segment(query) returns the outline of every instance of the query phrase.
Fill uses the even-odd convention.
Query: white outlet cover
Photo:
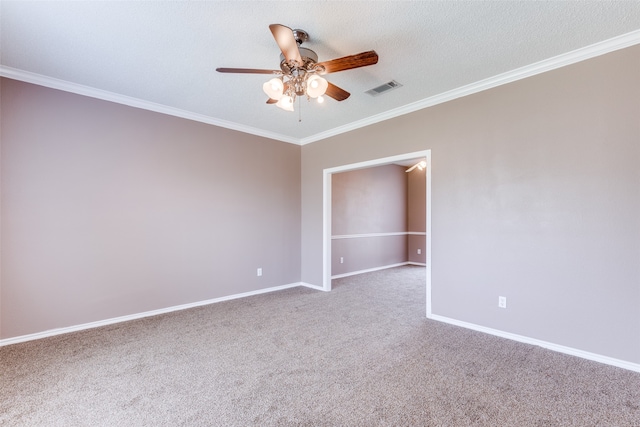
[[[498,307],[502,308],[506,308],[507,306],[507,301],[506,297],[500,296],[499,297]]]

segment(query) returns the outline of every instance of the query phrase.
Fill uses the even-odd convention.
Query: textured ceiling
[[[325,1],[303,2],[238,1],[231,2],[157,1],[103,2],[0,1],[0,75],[25,80],[174,114],[295,143],[305,143],[389,116],[444,94],[625,34],[630,44],[640,43],[640,2],[536,1],[382,2]],[[374,49],[381,57],[376,65],[327,75],[328,80],[353,94],[343,103],[329,99],[322,105],[304,100],[293,114],[267,104],[262,86],[269,76],[215,73],[217,67],[278,69],[280,52],[267,26],[273,22],[306,30],[311,39],[302,46],[315,50],[321,61]],[[403,87],[372,98],[366,91],[394,79]]]

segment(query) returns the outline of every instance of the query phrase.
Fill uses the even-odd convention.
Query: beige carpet
[[[424,267],[403,267],[336,280],[332,293],[297,288],[86,331],[0,348],[0,426],[483,426],[640,426],[640,374],[425,319]]]

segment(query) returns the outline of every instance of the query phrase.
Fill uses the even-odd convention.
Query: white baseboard
[[[328,292],[327,290],[320,286],[310,284],[305,282],[301,282],[300,285],[301,286],[309,288],[316,290]]]
[[[61,328],[0,340],[0,346],[4,346],[68,333],[95,328],[128,321],[217,303],[302,286],[321,291],[326,291],[322,287],[303,282],[294,283],[212,299],[174,306],[150,311]],[[640,364],[625,361],[532,338],[482,326],[438,315],[430,314],[430,319],[520,342],[538,346],[562,353],[633,371],[640,372]],[[363,270],[338,276],[342,277],[411,264],[416,265],[423,265],[416,263],[402,263],[371,269]]]
[[[306,285],[299,282],[290,284],[273,287],[206,300],[159,309],[145,312],[122,316],[68,327],[59,328],[21,336],[4,339],[0,339],[0,346],[3,346],[44,338],[99,327],[158,315],[197,307],[256,295],[278,291],[295,287],[304,286],[313,287],[313,285]]]
[[[427,264],[426,263],[412,262],[411,261],[406,263],[409,265],[410,265],[426,267]]]
[[[404,263],[399,263],[395,264],[372,268],[346,273],[331,276],[331,279],[336,279],[365,273],[372,272],[395,267],[404,266],[410,264],[409,262],[402,262]]]
[[[633,371],[640,372],[640,364],[625,361],[573,348],[552,343],[524,336],[482,326],[438,315],[431,314],[428,318],[434,320],[477,331],[508,339],[528,344],[539,346],[547,349],[566,354]]]

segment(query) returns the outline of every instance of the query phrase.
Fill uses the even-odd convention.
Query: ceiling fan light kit
[[[278,78],[273,78],[267,82],[263,84],[263,91],[272,99],[279,100],[282,98],[284,90],[284,85],[282,80]]]
[[[294,98],[288,95],[283,95],[278,101],[275,105],[286,111],[290,111],[293,112],[294,110],[293,106],[294,102]]]
[[[317,75],[311,75],[307,80],[307,95],[312,98],[316,98],[320,97],[324,95],[328,87],[328,82],[323,78]]]
[[[341,102],[351,96],[348,92],[328,82],[320,75],[376,64],[379,56],[374,51],[370,51],[318,63],[318,55],[310,49],[299,47],[303,42],[308,40],[309,36],[305,31],[297,29],[293,30],[281,24],[273,24],[269,27],[282,53],[281,55],[280,70],[251,69],[235,68],[217,68],[217,72],[228,73],[269,74],[279,76],[271,79],[263,84],[263,90],[269,98],[266,104],[273,104],[287,111],[294,111],[293,106],[297,97],[305,96],[309,99],[316,99],[321,104],[324,100],[323,94]]]

